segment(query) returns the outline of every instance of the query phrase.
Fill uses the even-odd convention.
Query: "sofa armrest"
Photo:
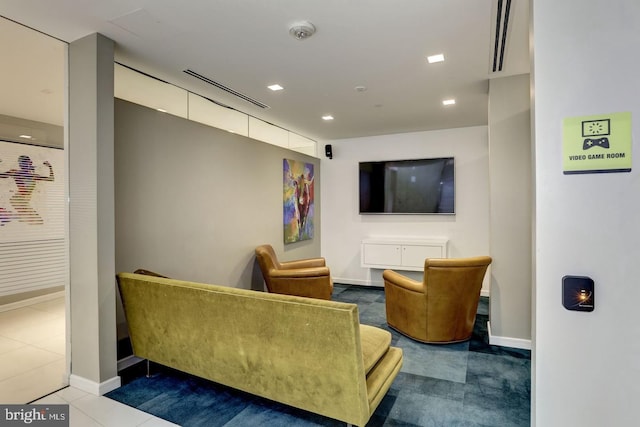
[[[328,267],[314,267],[312,268],[305,268],[291,269],[279,270],[275,269],[270,271],[270,275],[272,279],[302,278],[323,277],[323,276],[330,277],[330,272]]]
[[[392,338],[391,333],[385,330],[372,326],[360,324],[360,335],[362,352],[365,374],[368,374],[378,362],[386,353],[390,347]]]
[[[282,269],[297,269],[301,268],[324,267],[326,264],[324,258],[310,258],[308,259],[297,260],[293,261],[281,262],[280,265]]]
[[[422,282],[416,281],[398,273],[392,270],[383,270],[383,277],[384,281],[388,283],[405,289],[409,291],[420,293],[424,293],[424,286]]]

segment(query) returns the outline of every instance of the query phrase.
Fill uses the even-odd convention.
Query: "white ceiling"
[[[3,65],[0,69],[0,114],[4,115],[62,126],[64,117],[65,57],[65,44],[59,41],[46,36],[10,21],[0,20],[0,56],[3,60]]]
[[[310,138],[325,140],[487,124],[488,80],[492,78],[529,72],[528,20],[529,0],[512,0],[503,72],[491,72],[497,0],[194,0],[184,3],[171,0],[0,0],[0,15],[68,43],[96,31],[116,41],[116,61]],[[11,67],[0,67],[0,113],[57,124],[62,123],[62,112],[37,112],[48,104],[62,103],[64,64],[56,65],[65,45],[9,23],[0,22],[0,50],[4,64],[16,64]],[[190,69],[269,106],[263,109],[183,73]],[[297,40],[288,34],[290,26],[302,20],[311,21],[317,28],[316,34],[305,40]],[[443,52],[446,62],[428,65],[425,56]],[[271,92],[266,86],[275,82],[285,87],[281,92]],[[456,106],[442,107],[444,98],[456,98]],[[320,118],[327,113],[336,119],[327,123]],[[366,86],[366,91],[356,91],[355,86]]]

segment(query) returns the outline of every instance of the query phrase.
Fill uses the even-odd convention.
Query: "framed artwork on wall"
[[[291,243],[303,240],[308,240],[313,238],[314,228],[314,164],[293,160],[283,159],[283,206],[284,244]]]
[[[0,141],[0,243],[55,239],[64,239],[65,225],[65,212],[64,151],[59,149]]]

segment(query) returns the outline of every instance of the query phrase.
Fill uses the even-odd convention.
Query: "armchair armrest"
[[[281,269],[298,269],[303,268],[322,267],[326,266],[324,258],[310,258],[308,259],[296,260],[294,261],[280,262]]]
[[[422,282],[416,281],[398,273],[392,270],[383,270],[383,279],[388,282],[394,285],[416,293],[424,293],[424,286]]]
[[[296,278],[316,277],[329,276],[330,272],[328,267],[314,267],[310,268],[301,268],[281,270],[275,269],[270,271],[270,274],[273,279]]]

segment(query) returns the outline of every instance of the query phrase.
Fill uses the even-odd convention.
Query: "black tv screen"
[[[359,162],[359,209],[361,214],[455,214],[455,208],[454,157],[438,158],[386,161]]]

